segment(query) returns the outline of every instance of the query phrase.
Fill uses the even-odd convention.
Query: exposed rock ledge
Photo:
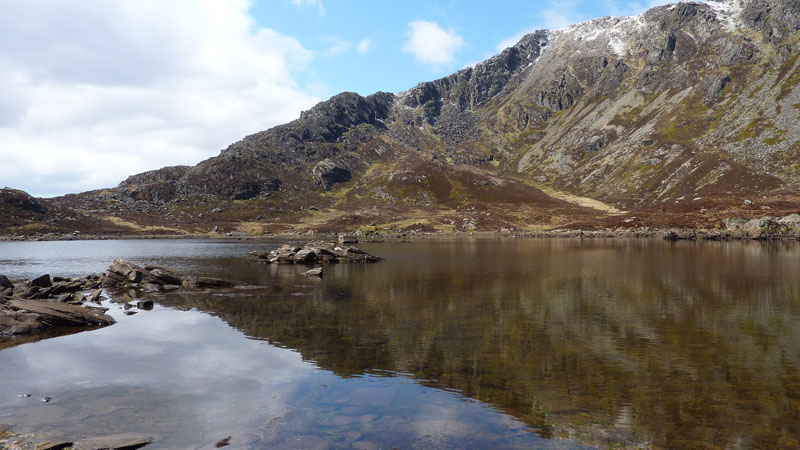
[[[118,259],[102,274],[95,274],[80,278],[51,277],[48,273],[32,280],[18,280],[14,282],[0,274],[0,336],[26,335],[42,332],[55,327],[75,327],[107,326],[116,322],[112,317],[106,314],[107,310],[99,305],[104,287],[113,292],[129,289],[173,289],[184,288],[197,289],[234,287],[235,283],[223,279],[193,276],[168,267],[150,265],[143,267],[122,259]],[[152,309],[152,302],[139,302],[138,308],[143,310]]]
[[[254,251],[249,254],[250,258],[260,263],[273,264],[310,264],[325,263],[329,264],[342,263],[372,263],[384,260],[352,246],[342,248],[333,243],[311,242],[302,247],[284,245],[277,249],[269,252],[261,251]]]
[[[101,277],[97,275],[76,279],[55,277],[51,280],[48,274],[29,281],[23,280],[13,283],[6,277],[0,274],[0,336],[5,336],[38,333],[53,327],[71,327],[104,326],[115,323],[115,319],[105,314],[104,308],[80,306],[85,302],[97,302],[101,294]]]

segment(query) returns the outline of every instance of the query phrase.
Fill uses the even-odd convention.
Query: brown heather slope
[[[552,228],[665,227],[722,228],[726,217],[786,216],[800,209],[800,0],[725,0],[706,3],[685,3],[655,8],[638,17],[597,19],[555,32],[537,31],[485,62],[399,94],[379,93],[366,97],[344,92],[302,114],[298,120],[247,137],[194,167],[170,167],[129,177],[117,187],[39,201],[46,211],[20,213],[19,206],[3,207],[0,234],[81,231],[100,233],[202,233],[212,229],[258,233],[297,231],[349,231],[371,225],[397,230],[538,230]]]

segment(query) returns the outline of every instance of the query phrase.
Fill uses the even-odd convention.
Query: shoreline
[[[0,235],[0,242],[31,242],[117,240],[147,240],[172,239],[176,240],[271,241],[337,239],[338,236],[349,236],[366,243],[373,243],[415,240],[438,240],[486,238],[539,239],[661,239],[671,241],[685,240],[700,241],[800,241],[800,234],[788,233],[771,233],[760,231],[753,233],[743,230],[716,230],[685,228],[658,229],[654,228],[630,228],[628,229],[612,229],[592,230],[570,229],[539,231],[501,231],[429,232],[381,232],[362,235],[358,233],[321,233],[311,232],[260,234],[228,233],[160,234],[99,234],[85,235],[63,234],[50,234],[30,236]]]

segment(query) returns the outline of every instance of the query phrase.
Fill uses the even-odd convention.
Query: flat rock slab
[[[153,442],[153,437],[149,436],[132,433],[123,433],[113,435],[83,439],[75,443],[74,450],[134,450],[143,447]]]
[[[34,300],[12,299],[8,303],[11,308],[19,313],[28,313],[36,315],[38,321],[46,327],[55,326],[69,326],[110,325],[116,322],[113,318],[101,312],[75,305],[60,303]]]

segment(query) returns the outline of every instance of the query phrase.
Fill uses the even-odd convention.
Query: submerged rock
[[[277,264],[306,264],[329,263],[372,263],[384,260],[352,246],[340,247],[333,243],[310,242],[302,248],[288,245],[284,245],[277,249],[269,252],[261,251],[254,251],[249,254],[250,258],[260,263]]]
[[[319,277],[321,278],[323,274],[323,270],[320,266],[320,268],[317,268],[311,269],[305,272],[304,275],[310,277]]]

